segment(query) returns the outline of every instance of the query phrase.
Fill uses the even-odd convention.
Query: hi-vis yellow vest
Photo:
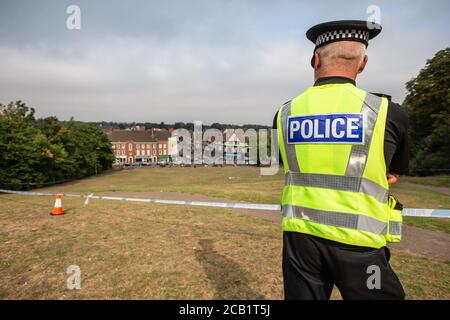
[[[386,245],[386,241],[399,241],[400,235],[401,218],[390,219],[390,210],[388,204],[388,187],[384,154],[384,137],[388,100],[365,92],[351,84],[329,84],[309,88],[303,93],[281,107],[278,113],[278,140],[286,177],[281,201],[283,218],[282,225],[283,230],[308,234],[351,245],[379,248]]]

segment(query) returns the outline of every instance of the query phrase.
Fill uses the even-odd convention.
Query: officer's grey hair
[[[320,55],[322,66],[323,68],[327,68],[333,65],[338,64],[344,64],[350,67],[358,67],[364,58],[366,52],[364,44],[359,42],[351,41],[338,41],[324,46],[317,49],[317,53]]]

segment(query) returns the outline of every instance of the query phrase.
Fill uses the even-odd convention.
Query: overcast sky
[[[215,122],[242,124],[271,124],[276,109],[284,102],[296,96],[313,83],[313,73],[309,63],[314,46],[305,37],[306,30],[315,24],[330,20],[351,19],[367,19],[366,9],[370,5],[378,5],[381,10],[382,33],[370,43],[368,50],[369,64],[358,80],[358,85],[367,90],[391,94],[396,102],[402,102],[405,96],[405,82],[414,77],[432,55],[450,45],[449,13],[450,1],[324,1],[215,0],[193,1],[36,1],[0,0],[0,104],[19,99],[36,108],[38,117],[54,115],[63,120],[73,116],[78,120],[92,121],[183,122],[198,120],[208,124]],[[81,30],[66,29],[67,7],[72,4],[78,5],[81,10]]]

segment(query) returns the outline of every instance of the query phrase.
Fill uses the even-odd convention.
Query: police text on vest
[[[288,118],[287,129],[287,142],[291,144],[308,144],[312,143],[345,144],[364,144],[364,138],[363,113],[341,113],[339,114],[329,114],[298,116],[292,116]]]

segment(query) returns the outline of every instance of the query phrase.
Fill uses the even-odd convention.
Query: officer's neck
[[[334,77],[339,78],[346,78],[351,80],[354,82],[356,81],[357,73],[352,70],[350,70],[342,68],[343,69],[328,70],[324,70],[316,69],[314,74],[315,78],[315,82],[316,81],[322,78],[330,78]]]
[[[326,75],[318,77],[316,75],[314,84],[315,86],[327,84],[344,83],[350,83],[356,86],[356,80],[355,82],[356,77],[349,77],[348,75],[338,74],[329,74],[331,75]]]

